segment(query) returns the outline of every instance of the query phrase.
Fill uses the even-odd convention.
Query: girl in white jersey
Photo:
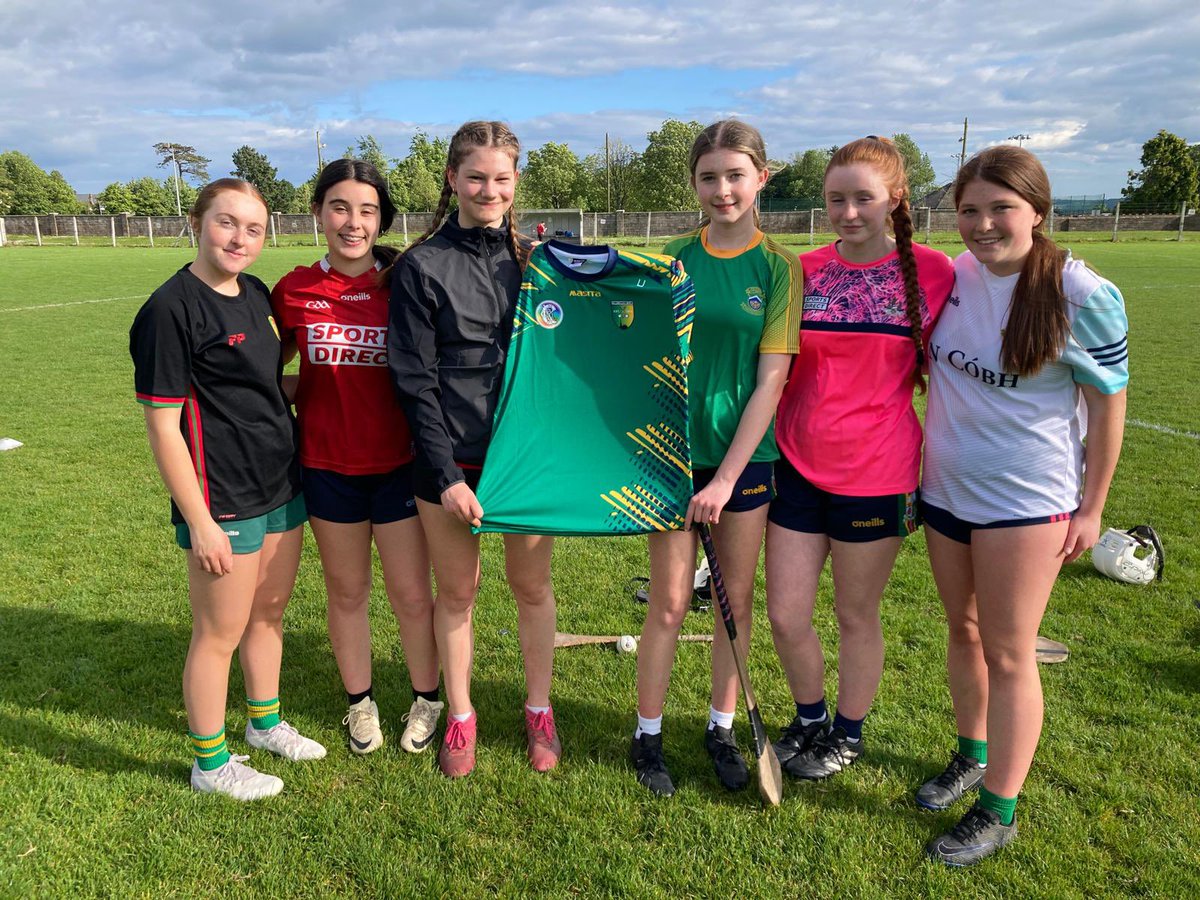
[[[933,571],[949,623],[948,671],[960,744],[946,770],[917,790],[917,802],[928,809],[947,809],[969,789],[980,785],[980,798],[952,830],[927,844],[928,855],[952,866],[970,865],[1003,847],[1016,835],[1015,804],[1040,736],[1044,704],[1034,650],[1039,626],[1058,572],[1097,541],[1104,504],[1122,443],[1127,375],[1127,323],[1122,298],[1116,288],[1061,250],[1040,231],[1051,208],[1050,184],[1044,169],[1029,151],[1006,145],[981,152],[963,167],[954,186],[959,229],[968,249],[955,260],[956,292],[930,340],[930,398],[927,416],[922,509]],[[1081,394],[1086,407],[1087,441],[1084,445],[1078,403]]]

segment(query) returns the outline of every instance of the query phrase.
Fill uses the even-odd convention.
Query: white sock
[[[646,718],[638,714],[638,725],[634,737],[636,739],[646,734],[653,735],[661,734],[662,724],[662,715],[655,718]]]
[[[710,705],[708,730],[712,730],[716,725],[728,729],[732,728],[736,711],[722,712]]]
[[[801,716],[800,719],[802,725],[807,726],[816,722],[823,722],[829,719],[828,713],[816,719],[811,719]]]
[[[526,705],[526,710],[534,715],[548,713],[551,708],[550,706],[540,707],[535,707]]]
[[[471,717],[472,713],[465,714],[455,714],[451,717],[456,721],[460,722],[465,722]]]

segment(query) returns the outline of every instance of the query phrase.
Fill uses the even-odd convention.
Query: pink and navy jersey
[[[804,274],[804,309],[799,352],[793,364],[777,414],[776,435],[780,451],[805,478],[824,491],[851,496],[872,496],[912,492],[918,485],[922,439],[921,425],[913,408],[913,374],[917,360],[907,312],[903,277],[897,252],[869,264],[856,264],[842,259],[835,244],[799,256]],[[914,244],[921,298],[923,334],[926,339],[951,293],[954,277],[952,264],[946,254]]]
[[[137,400],[147,406],[181,408],[180,427],[195,468],[197,479],[211,515],[219,522],[257,517],[288,502],[300,492],[295,422],[280,385],[281,348],[265,285],[259,279],[243,274],[238,277],[240,292],[236,298],[218,294],[184,267],[152,294],[137,314],[129,334]],[[172,501],[172,523],[184,521]]]
[[[388,286],[379,282],[379,265],[356,277],[343,276],[324,259],[310,266],[298,267],[280,280],[271,297],[283,338],[294,340],[300,355],[299,386],[295,398],[300,430],[301,464],[351,475],[386,473],[413,459],[412,442],[408,426],[395,394],[387,366]]]

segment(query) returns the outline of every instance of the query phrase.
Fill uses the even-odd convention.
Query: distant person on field
[[[948,670],[959,744],[946,770],[923,785],[915,795],[920,806],[938,810],[950,807],[968,790],[979,785],[979,798],[954,828],[927,844],[927,854],[952,866],[969,865],[997,851],[1016,835],[1016,799],[1032,762],[1044,718],[1035,642],[1054,582],[1063,564],[1073,561],[1098,540],[1103,509],[1122,443],[1128,374],[1127,321],[1120,291],[1062,250],[1042,232],[1052,204],[1048,174],[1032,153],[1014,146],[997,146],[979,153],[962,167],[954,186],[958,226],[967,248],[955,261],[956,293],[930,340],[930,386],[922,493],[930,561],[949,624]]]
[[[295,582],[306,515],[296,451],[295,423],[281,385],[281,347],[265,284],[244,273],[263,249],[268,211],[257,189],[245,181],[226,177],[208,184],[199,192],[189,219],[197,237],[197,257],[154,292],[136,315],[130,334],[137,398],[143,405],[150,446],[170,497],[177,542],[186,552],[193,631],[183,675],[183,690],[194,757],[190,783],[196,791],[223,793],[242,801],[278,794],[284,782],[244,764],[248,757],[230,755],[224,734],[229,665],[237,649],[247,692],[247,743],[292,760],[320,759],[326,748],[300,734],[280,716],[279,689],[283,614]]]
[[[546,230],[546,226],[544,222],[540,221],[537,223],[536,230],[537,240],[540,242],[544,240]]]
[[[386,344],[390,292],[380,273],[397,252],[377,245],[377,239],[390,228],[395,212],[385,180],[369,162],[342,158],[325,166],[315,185],[311,212],[320,219],[329,251],[312,266],[298,267],[279,282],[271,297],[281,331],[285,361],[300,352],[298,385],[288,375],[298,414],[305,500],[321,558],[328,597],[329,635],[347,697],[346,723],[350,751],[362,755],[381,747],[383,738],[373,684],[369,606],[372,583],[372,542],[379,552],[385,589],[398,624],[413,693],[400,743],[407,752],[420,752],[432,741],[443,704],[438,699],[439,668],[433,629],[433,604],[429,558],[416,509],[412,483],[412,438],[388,376]]]

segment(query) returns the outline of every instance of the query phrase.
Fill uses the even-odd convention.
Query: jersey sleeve
[[[130,330],[130,351],[134,364],[134,375],[136,398],[138,402],[151,407],[182,407],[191,389],[191,346],[186,314],[182,301],[177,297],[156,294],[151,297],[138,313]]]
[[[759,353],[797,354],[799,347],[799,337],[803,307],[803,275],[797,257],[773,247],[766,247],[764,250],[771,275],[771,282],[766,300],[766,314],[759,346]]]
[[[680,356],[685,364],[691,362],[691,336],[695,313],[695,292],[693,282],[685,271],[681,261],[674,259],[671,263],[671,289],[674,317],[679,343]]]
[[[295,277],[293,273],[288,273],[276,284],[270,295],[271,307],[279,329],[281,333],[281,339],[286,339],[286,336],[293,332],[297,325],[290,300],[294,292]]]
[[[1122,296],[1116,287],[1109,282],[1097,279],[1098,283],[1085,300],[1075,316],[1062,361],[1071,366],[1076,383],[1092,385],[1107,394],[1116,393],[1126,387],[1128,380],[1128,349],[1127,345],[1128,323]]]
[[[939,251],[934,251],[921,245],[914,245],[913,249],[918,263],[918,280],[924,295],[926,318],[922,336],[926,345],[953,291],[955,280],[953,263],[947,255]]]

